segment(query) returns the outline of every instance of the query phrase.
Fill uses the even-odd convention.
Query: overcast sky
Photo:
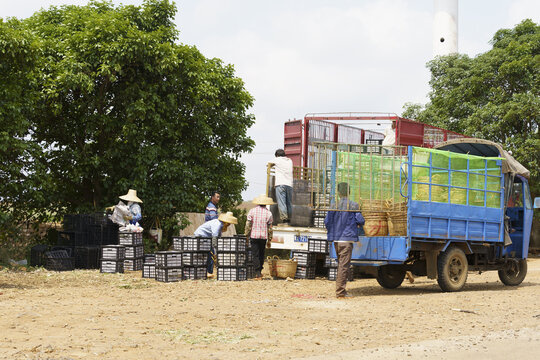
[[[217,57],[235,66],[237,76],[244,80],[246,88],[256,99],[251,112],[256,116],[256,123],[248,132],[256,143],[254,152],[243,157],[249,188],[242,194],[246,201],[265,191],[266,162],[273,157],[274,150],[283,146],[283,125],[285,121],[315,112],[384,112],[400,114],[405,102],[427,102],[429,74],[425,65],[432,57],[433,0],[241,0],[177,0],[178,11],[175,21],[180,31],[180,42],[196,46],[207,57]],[[460,0],[459,5],[459,52],[474,56],[490,49],[489,40],[498,29],[512,27],[526,18],[532,18],[536,23],[540,23],[540,0]],[[42,7],[66,4],[86,4],[88,1],[68,0],[0,0],[0,17],[27,18]],[[116,4],[141,4],[143,0],[133,1],[112,1]]]

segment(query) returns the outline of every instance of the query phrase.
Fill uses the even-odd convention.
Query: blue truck
[[[527,274],[527,260],[533,213],[533,209],[540,207],[540,198],[532,200],[528,182],[529,172],[497,143],[478,139],[455,139],[440,144],[433,149],[408,146],[399,160],[399,182],[395,186],[399,191],[400,200],[405,204],[406,229],[399,235],[361,236],[353,248],[352,265],[364,267],[365,272],[372,272],[381,286],[390,289],[400,287],[408,271],[415,275],[436,279],[443,292],[460,291],[466,283],[468,272],[481,272],[497,270],[500,279],[505,285],[514,286],[521,284]],[[335,188],[340,169],[333,152],[329,188]],[[334,247],[330,246],[330,257],[336,257]]]

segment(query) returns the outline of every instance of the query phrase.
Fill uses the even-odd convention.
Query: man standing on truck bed
[[[335,250],[337,255],[338,267],[336,279],[336,298],[343,298],[350,297],[346,290],[346,286],[350,265],[354,243],[358,240],[358,225],[363,226],[365,221],[359,209],[359,204],[348,199],[349,193],[349,185],[344,182],[338,184],[337,189],[339,197],[339,202],[336,207],[335,201],[330,207],[337,210],[329,210],[325,219],[325,226],[327,229],[327,241],[334,241]]]
[[[291,159],[287,158],[284,149],[278,149],[275,153],[275,158],[268,163],[268,167],[275,167],[275,187],[280,219],[284,223],[289,223],[292,213],[292,197],[293,175],[293,164]]]
[[[211,197],[211,198],[205,210],[205,222],[208,221],[213,220],[218,218],[218,211],[217,206],[220,200],[220,193],[216,191],[213,191]]]

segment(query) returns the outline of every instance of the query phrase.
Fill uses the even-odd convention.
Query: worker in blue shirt
[[[227,213],[219,215],[220,216],[216,219],[211,220],[204,223],[197,228],[194,233],[194,236],[199,237],[203,237],[212,238],[212,242],[211,253],[208,254],[207,265],[207,274],[213,274],[214,261],[213,260],[213,254],[215,254],[215,249],[217,246],[217,239],[221,234],[223,232],[227,231],[229,224],[237,224],[237,218],[233,216],[233,212],[227,212]]]
[[[348,199],[349,193],[349,185],[343,181],[337,185],[339,200],[338,204],[334,201],[330,208],[336,210],[329,210],[325,219],[325,226],[327,229],[327,240],[334,242],[338,265],[336,280],[336,297],[341,298],[349,297],[346,291],[346,284],[353,250],[354,242],[358,241],[358,226],[364,225],[365,221],[359,209],[359,204]]]
[[[208,221],[219,218],[218,217],[218,211],[217,206],[220,200],[220,195],[217,191],[213,191],[211,197],[211,198],[205,210],[205,222]]]

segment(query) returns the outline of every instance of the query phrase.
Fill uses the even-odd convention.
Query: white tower
[[[435,56],[446,55],[458,52],[458,0],[434,0],[434,12],[435,10],[433,29],[433,55]]]

